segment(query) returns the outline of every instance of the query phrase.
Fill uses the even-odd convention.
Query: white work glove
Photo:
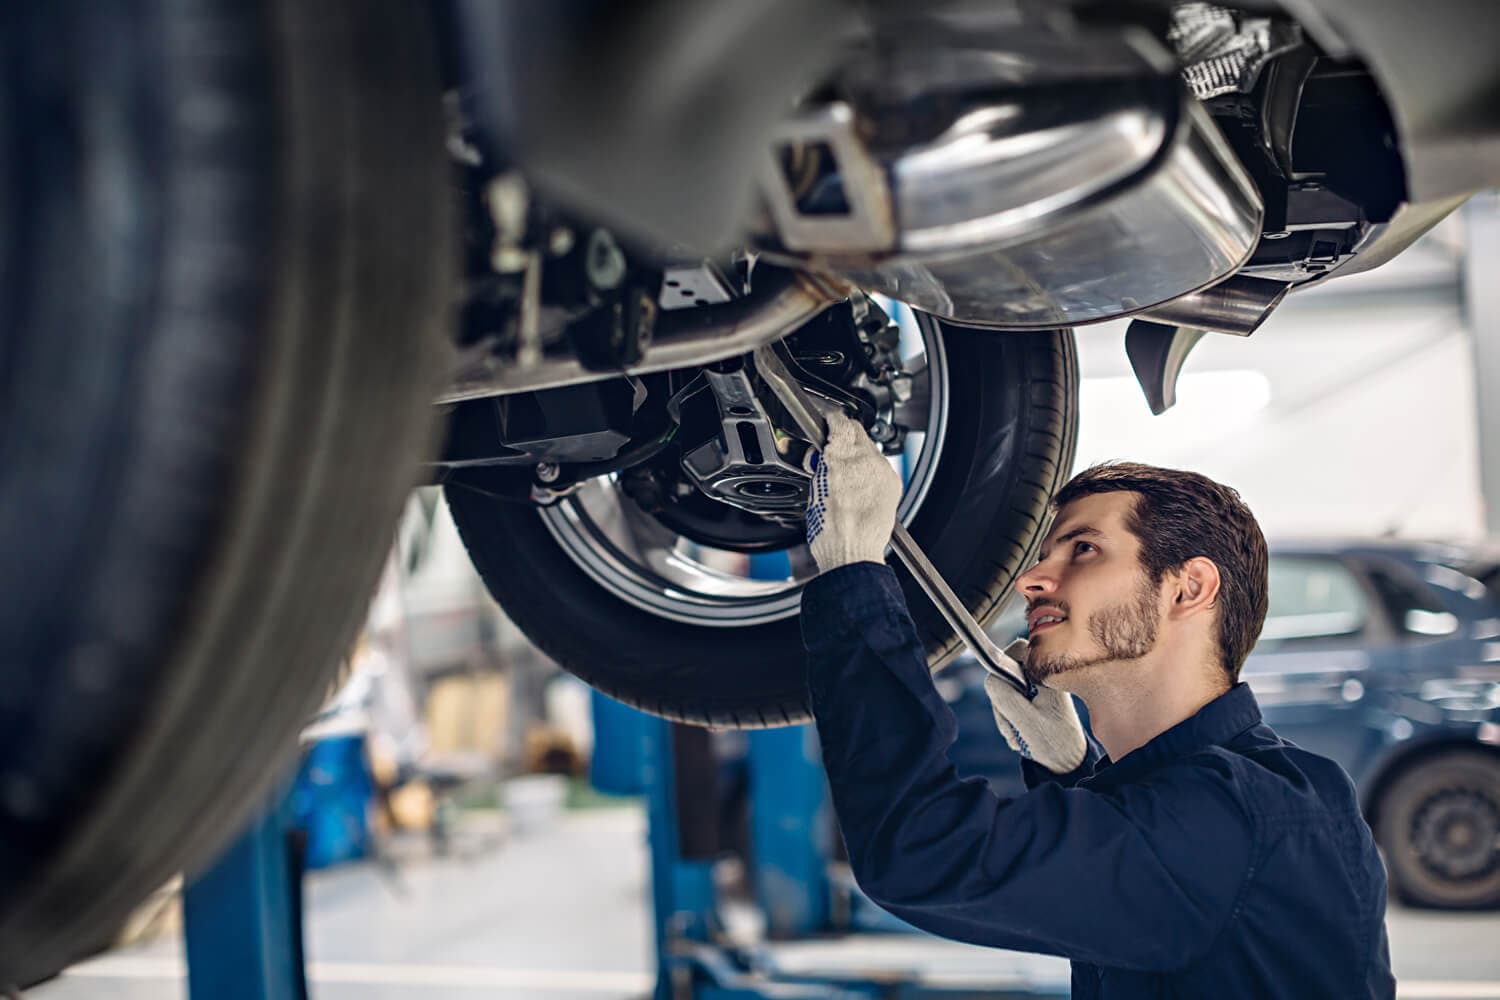
[[[857,422],[839,413],[828,416],[828,440],[823,453],[813,461],[814,478],[807,510],[807,537],[811,552],[821,573],[855,562],[882,562],[890,539],[903,486],[899,475]]]
[[[1085,735],[1071,697],[1068,693],[1037,684],[1035,697],[1030,700],[998,676],[986,675],[984,684],[999,731],[1008,745],[1026,759],[1032,760],[1056,774],[1067,774],[1082,765],[1087,752]],[[1004,652],[1013,661],[1025,659],[1029,648],[1025,640],[1017,639]],[[1014,668],[1017,675],[1023,673],[1018,663]]]

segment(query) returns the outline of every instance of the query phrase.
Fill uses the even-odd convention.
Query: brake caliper
[[[809,444],[780,430],[757,392],[758,380],[749,366],[730,371],[705,371],[673,401],[678,406],[683,395],[710,392],[718,408],[721,431],[682,455],[682,468],[702,492],[715,499],[785,524],[799,520],[807,502],[809,475],[804,466]]]
[[[703,372],[674,397],[669,409],[684,427],[716,423],[713,433],[698,441],[685,443],[681,466],[690,481],[709,497],[786,526],[801,524],[810,485],[806,459],[812,445],[801,437],[747,359],[739,359]],[[893,419],[895,407],[909,397],[910,375],[901,369],[898,347],[899,330],[876,304],[862,297],[827,312],[786,340],[781,354],[789,370],[811,392],[856,417],[891,454],[899,450],[904,432]]]

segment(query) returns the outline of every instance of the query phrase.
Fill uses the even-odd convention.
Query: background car
[[[1337,762],[1351,775],[1385,858],[1393,889],[1407,902],[1438,907],[1473,908],[1500,905],[1500,554],[1485,549],[1404,541],[1287,541],[1271,546],[1269,613],[1260,640],[1242,670],[1269,723],[1286,739]],[[1023,791],[1016,758],[995,730],[978,663],[966,655],[938,683],[960,720],[960,736],[951,754],[960,773],[984,776],[1002,796]],[[1023,602],[1013,601],[991,632],[1006,639],[1024,631]]]

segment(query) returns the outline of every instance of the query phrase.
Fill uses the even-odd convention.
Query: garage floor
[[[466,859],[409,858],[394,877],[383,877],[370,865],[316,873],[308,879],[308,949],[313,996],[319,1000],[482,1000],[621,1000],[648,995],[653,982],[645,826],[641,811],[625,808],[566,814],[548,831],[505,839]],[[1500,914],[1440,915],[1394,907],[1388,920],[1401,996],[1416,998],[1500,998]],[[920,968],[940,975],[1003,982],[1020,976],[1066,989],[1067,963],[922,938],[884,937],[780,946],[776,958],[787,969]],[[102,956],[27,994],[27,1000],[186,1000],[181,943],[174,935],[155,943]]]

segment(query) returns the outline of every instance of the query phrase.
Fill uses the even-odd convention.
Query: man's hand
[[[813,486],[807,510],[807,540],[821,573],[855,562],[882,562],[889,543],[902,490],[901,478],[857,422],[840,414],[828,416],[828,442],[823,454],[815,459]]]
[[[1026,758],[1034,761],[1056,774],[1067,774],[1082,764],[1088,750],[1084,733],[1070,694],[1038,684],[1036,696],[1031,701],[999,677],[987,675],[984,683],[999,731],[1009,746]],[[1006,649],[1006,655],[1024,661],[1029,648],[1024,640],[1017,640]]]

